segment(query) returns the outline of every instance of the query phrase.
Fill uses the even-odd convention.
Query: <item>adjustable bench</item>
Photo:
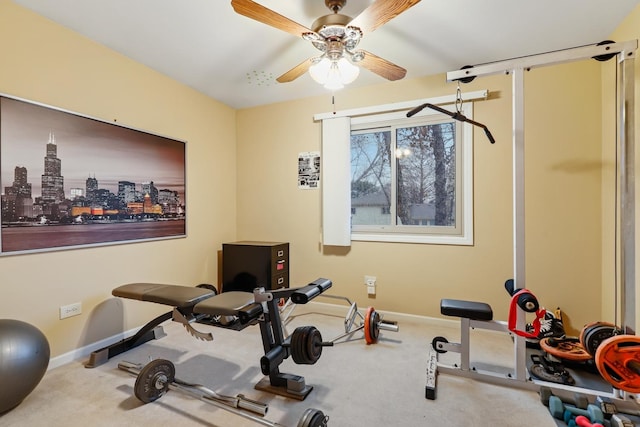
[[[305,286],[297,288],[286,288],[267,291],[263,288],[256,288],[253,293],[234,291],[218,294],[213,290],[206,287],[190,287],[175,285],[144,283],[125,284],[114,289],[111,294],[118,297],[156,303],[175,307],[172,311],[162,314],[145,325],[133,336],[92,353],[89,361],[85,366],[91,368],[104,363],[113,357],[151,340],[165,335],[160,324],[169,319],[181,323],[191,335],[199,339],[209,341],[213,340],[213,335],[196,330],[191,324],[205,317],[226,316],[236,316],[243,325],[259,322],[265,355],[261,360],[261,367],[264,374],[269,376],[268,384],[263,382],[255,387],[301,400],[313,389],[305,385],[303,377],[279,373],[279,364],[293,353],[295,363],[313,364],[319,357],[321,349],[312,350],[313,357],[309,358],[305,353],[291,349],[290,338],[284,338],[278,307],[279,299],[290,299],[297,304],[305,304],[331,287],[333,283],[327,279],[320,278]],[[299,338],[314,348],[329,344],[321,342],[319,332],[307,330],[302,334],[298,334]]]
[[[441,314],[450,317],[456,317],[460,319],[460,343],[450,343],[445,337],[437,336],[432,340],[432,346],[434,353],[430,354],[427,375],[426,399],[435,399],[435,379],[439,371],[502,385],[509,385],[531,390],[536,390],[537,386],[528,378],[525,363],[518,363],[526,357],[523,337],[514,336],[514,351],[516,359],[515,367],[497,371],[470,367],[470,330],[475,329],[480,329],[511,333],[507,322],[494,320],[491,305],[481,302],[452,299],[442,299],[440,305]],[[442,354],[450,351],[460,354],[460,364],[444,364],[437,361],[437,354]]]
[[[144,283],[133,283],[120,286],[111,291],[113,296],[156,303],[176,307],[171,311],[163,314],[150,321],[132,336],[121,341],[91,353],[89,362],[84,366],[91,368],[104,364],[111,358],[153,339],[158,339],[166,335],[160,324],[170,319],[182,323],[189,332],[196,338],[210,341],[214,337],[209,333],[202,333],[193,328],[190,323],[198,319],[194,314],[194,306],[213,297],[219,298],[217,305],[227,304],[219,310],[226,314],[253,302],[253,295],[245,292],[231,292],[217,296],[215,291],[204,287],[191,287],[175,285]]]

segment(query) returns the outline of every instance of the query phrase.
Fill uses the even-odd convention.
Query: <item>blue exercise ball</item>
[[[0,415],[12,409],[22,402],[25,397],[29,395],[42,379],[48,367],[50,355],[50,347],[45,335],[37,328],[25,322],[9,319],[0,319]]]

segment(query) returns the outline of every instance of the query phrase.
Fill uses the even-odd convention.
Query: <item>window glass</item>
[[[456,199],[455,134],[455,124],[450,122],[400,128],[396,130],[397,141],[395,150],[397,185],[397,209],[398,225],[455,226],[456,216]]]
[[[351,203],[353,215],[352,220],[352,225],[391,225],[391,190],[392,186],[391,175],[391,133],[388,129],[381,131],[365,131],[352,133],[351,140]]]
[[[465,200],[471,200],[471,196],[463,197],[464,191],[471,192],[470,178],[465,185],[465,173],[471,178],[471,140],[464,137],[464,125],[438,112],[408,119],[392,115],[380,115],[379,121],[370,117],[360,122],[352,121],[351,140],[351,208],[352,240],[405,241],[430,242],[425,236],[439,236],[441,241],[435,243],[451,243],[441,240],[443,236],[464,237],[462,244],[469,244],[471,236],[462,235],[473,228],[464,226],[465,218],[472,219],[470,213],[463,212]],[[402,235],[424,237],[417,239],[397,237]],[[396,236],[388,239],[380,236]],[[468,150],[463,149],[468,143]]]

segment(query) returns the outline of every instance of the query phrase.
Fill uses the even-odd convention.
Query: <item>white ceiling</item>
[[[228,0],[13,0],[19,4],[191,87],[234,108],[243,108],[328,93],[306,74],[291,83],[276,83],[276,78],[309,57],[317,56],[318,51],[307,41],[235,13]],[[465,65],[472,65],[600,42],[605,39],[640,2],[640,0],[424,0],[363,38],[359,46],[408,70],[405,79],[456,70]],[[323,0],[255,0],[261,4],[308,28],[316,18],[329,13]],[[341,13],[354,18],[374,0],[349,0]],[[384,79],[364,69],[352,87],[383,83]]]

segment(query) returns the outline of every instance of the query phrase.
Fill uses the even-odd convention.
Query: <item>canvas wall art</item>
[[[186,237],[186,209],[185,178],[186,142],[103,121],[44,105],[8,96],[0,95],[0,175],[1,211],[0,255],[69,249],[100,245],[128,243]]]

